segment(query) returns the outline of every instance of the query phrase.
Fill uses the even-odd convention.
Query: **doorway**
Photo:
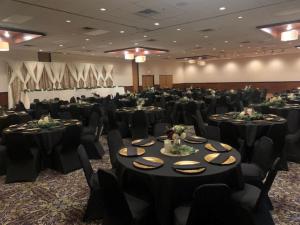
[[[142,75],[142,89],[144,90],[154,87],[154,75]]]
[[[159,82],[160,88],[164,89],[168,88],[172,88],[173,86],[173,75],[160,75],[159,78]]]

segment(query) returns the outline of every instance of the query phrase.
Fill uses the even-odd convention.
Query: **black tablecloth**
[[[214,117],[217,115],[213,115],[209,117],[210,121],[209,120],[210,124],[217,126],[220,126],[221,123],[230,123],[234,125],[234,127],[238,130],[237,134],[238,133],[243,140],[244,140],[247,147],[253,147],[256,140],[265,135],[266,135],[270,127],[275,124],[280,124],[284,125],[286,124],[286,120],[282,118],[281,119],[283,120],[279,121],[266,121],[268,120],[247,121],[239,122],[235,121],[230,114],[221,114],[217,116],[219,117]]]
[[[198,149],[198,152],[189,156],[181,157],[172,157],[161,154],[160,150],[163,146],[163,142],[156,142],[153,146],[145,148],[146,152],[144,156],[153,156],[164,160],[164,165],[159,168],[151,170],[144,170],[136,168],[132,164],[136,157],[123,157],[118,154],[117,159],[119,164],[118,171],[121,179],[124,184],[124,179],[129,176],[136,176],[136,179],[143,180],[155,202],[155,209],[157,218],[161,225],[165,225],[172,224],[172,217],[173,209],[180,203],[191,200],[194,189],[202,184],[213,183],[225,183],[235,189],[243,188],[243,181],[241,177],[240,164],[241,158],[239,153],[235,150],[233,150],[229,153],[221,153],[224,154],[232,155],[238,160],[232,165],[222,166],[209,164],[204,160],[204,156],[212,152],[205,149],[203,144],[186,144]],[[207,169],[203,173],[192,175],[181,174],[173,170],[172,166],[175,161],[190,160],[199,161]],[[208,141],[211,143],[216,143],[213,141]],[[130,184],[134,186],[135,182]]]
[[[24,112],[17,112],[11,111],[7,111],[6,110],[5,115],[0,115],[0,132],[1,134],[2,130],[12,124],[8,124],[8,117],[9,115],[13,115],[13,114],[18,116],[19,117],[19,121],[20,123],[28,121],[30,119],[30,115],[28,113]]]
[[[149,124],[152,125],[160,121],[164,118],[164,109],[157,107],[150,106],[148,107],[142,107],[142,110],[144,110],[147,116]],[[126,107],[119,109],[116,111],[117,119],[126,122],[127,124],[131,124],[132,120],[132,117],[133,113],[138,109],[135,107]]]

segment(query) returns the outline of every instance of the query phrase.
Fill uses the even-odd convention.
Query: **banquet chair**
[[[150,211],[150,207],[149,203],[126,193],[122,190],[118,183],[117,178],[111,171],[107,171],[102,169],[98,169],[98,174],[104,205],[104,212],[103,225],[138,225],[155,224],[151,222]]]
[[[20,101],[16,104],[15,109],[16,112],[26,111],[26,109],[22,101]]]
[[[207,225],[253,225],[252,219],[246,211],[241,209],[240,207],[236,207],[230,197],[231,189],[225,184],[205,184],[200,186],[194,191],[193,198],[192,202],[177,207],[174,211],[174,225],[196,225],[200,224]]]
[[[241,151],[239,152],[242,153],[241,147],[243,146],[243,140],[239,138],[238,130],[236,128],[232,123],[228,122],[221,122],[219,126],[220,129],[221,141],[223,143],[229,144],[231,146]]]
[[[88,126],[84,127],[82,133],[83,135],[88,134],[95,134],[97,130],[97,127],[99,122],[100,116],[98,112],[93,111],[90,116],[88,124]]]
[[[259,188],[251,184],[246,183],[244,186],[243,190],[236,191],[232,193],[231,198],[242,207],[249,211],[254,211],[258,210],[261,205],[266,204],[271,211],[273,208],[272,203],[268,195],[268,193],[274,181],[278,171],[278,167],[280,162],[280,157],[276,158],[272,165],[270,170],[269,170],[261,188]]]
[[[101,198],[100,187],[97,173],[93,171],[93,169],[89,161],[88,156],[83,146],[81,145],[80,145],[77,150],[81,164],[82,165],[86,180],[88,185],[90,189],[90,194],[85,212],[83,219],[83,221],[97,220],[102,218],[103,216],[103,203]]]
[[[66,127],[60,144],[54,148],[53,155],[53,163],[54,169],[55,169],[65,174],[76,170],[81,168],[81,164],[77,153],[77,149],[80,144],[80,141],[81,127],[77,125],[71,125]]]
[[[153,128],[153,135],[154,137],[158,137],[163,135],[167,135],[166,134],[170,127],[170,124],[168,123],[156,123]]]
[[[7,151],[5,146],[1,145],[0,146],[0,176],[6,174],[7,155]]]
[[[21,182],[31,182],[35,181],[39,173],[40,169],[40,154],[37,148],[31,147],[28,138],[25,134],[19,133],[6,133],[5,136],[5,141],[7,149],[7,162],[6,179],[6,183]]]
[[[241,168],[244,179],[246,183],[249,183],[258,187],[261,187],[263,183],[262,183],[271,167],[273,162],[276,157],[275,155],[274,157],[273,143],[272,139],[269,138],[265,136],[263,136],[257,141],[256,142],[254,146],[252,160],[251,158],[251,163],[243,163],[241,164]]]
[[[73,119],[77,119],[81,121],[83,121],[83,114],[82,116],[80,109],[76,106],[78,105],[70,105],[69,108],[70,113]]]
[[[103,129],[103,120],[101,117],[98,121],[96,132],[96,134],[83,134],[80,139],[81,140],[81,144],[84,146],[88,155],[89,159],[101,159],[105,153],[104,149],[100,141],[100,136],[102,135]]]
[[[194,114],[193,119],[195,133],[197,136],[201,136],[206,138],[218,141],[220,141],[220,131],[219,127],[210,125],[204,124],[202,117],[200,113],[199,113],[195,115]]]
[[[71,97],[70,99],[70,103],[76,103],[76,101],[75,97]]]
[[[281,161],[280,165],[280,169],[286,170],[288,169],[287,160],[287,153],[284,148],[285,142],[285,137],[287,129],[286,128],[286,124],[273,124],[268,131],[266,135],[268,137],[273,141],[274,154],[274,158],[276,157],[280,157]]]
[[[135,139],[140,139],[147,138],[148,136],[148,120],[145,111],[140,110],[133,112],[132,121],[131,130],[132,138]]]
[[[118,152],[124,145],[121,135],[119,131],[115,129],[116,130],[113,130],[109,131],[107,138],[108,150],[109,148],[110,161],[113,169],[117,167],[117,161],[116,157],[118,153]]]
[[[122,137],[125,138],[131,137],[130,130],[128,124],[124,121],[119,121],[117,118],[115,111],[116,110],[111,107],[110,107],[106,109],[106,114],[105,127],[108,133],[111,130],[118,129],[120,132]]]
[[[286,135],[285,140],[284,152],[286,152],[288,161],[297,162],[295,163],[300,163],[300,128],[297,132],[290,134]]]
[[[21,119],[20,116],[19,116],[15,114],[10,114],[6,119],[6,127],[8,127],[12,125],[19,124],[21,123]]]

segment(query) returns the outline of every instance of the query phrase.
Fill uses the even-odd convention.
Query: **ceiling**
[[[108,56],[104,51],[135,46],[142,46],[167,49],[171,51],[163,55],[152,57],[173,58],[197,55],[213,55],[219,57],[238,57],[269,54],[280,54],[300,51],[293,47],[299,45],[300,41],[282,42],[255,28],[258,26],[300,19],[300,0],[294,0],[0,0],[0,26],[22,29],[46,33],[47,36],[18,45],[12,46],[12,49],[26,49],[36,51],[60,52],[74,54]],[[97,33],[89,36],[88,32]],[[221,11],[220,7],[227,7]],[[100,11],[103,7],[107,11]],[[159,22],[159,26],[153,24]],[[138,13],[143,11],[147,13]]]

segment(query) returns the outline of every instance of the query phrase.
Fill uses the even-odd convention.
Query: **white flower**
[[[185,139],[186,137],[186,133],[184,131],[180,136],[181,139]]]

